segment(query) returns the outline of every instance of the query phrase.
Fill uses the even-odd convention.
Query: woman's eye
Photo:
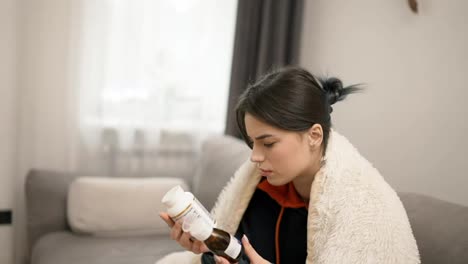
[[[264,146],[269,148],[273,146],[275,143],[275,142],[271,143],[264,143]]]

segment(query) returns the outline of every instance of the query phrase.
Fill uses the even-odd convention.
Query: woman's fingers
[[[216,264],[229,264],[229,261],[226,259],[222,257],[216,256],[214,256],[214,261],[215,259]]]
[[[171,238],[174,240],[179,241],[180,237],[181,237],[183,232],[181,226],[182,225],[178,222],[176,222],[173,226],[171,230]]]
[[[192,238],[190,234],[186,232],[183,232],[178,242],[185,248],[190,251],[191,251],[196,254],[205,253],[203,252],[208,252],[209,250],[204,243],[193,238]]]
[[[197,240],[194,240],[193,244],[192,242],[192,252],[194,252],[196,254],[205,253],[203,252],[208,252],[209,250],[206,245],[202,242]]]
[[[192,251],[193,243],[191,239],[190,233],[182,232],[182,236],[181,234],[179,241],[178,239],[179,244],[183,246],[185,248],[190,251]]]
[[[244,248],[244,251],[247,255],[251,261],[256,259],[256,258],[260,257],[258,254],[252,246],[249,241],[246,235],[243,235],[242,239],[242,243]]]
[[[209,249],[204,242],[198,241],[197,242],[199,243],[200,247],[200,251],[204,253],[204,252],[208,252],[210,251]]]
[[[162,220],[164,220],[169,227],[172,228],[174,224],[174,221],[170,218],[168,214],[164,212],[160,212],[159,215]]]
[[[178,241],[180,237],[182,234],[182,230],[181,225],[180,223],[176,223],[170,218],[168,214],[164,212],[160,212],[159,214],[161,219],[165,221],[167,225],[171,228],[171,238],[174,240]]]
[[[164,212],[159,213],[161,219],[165,221],[167,225],[171,228],[171,238],[177,241],[180,245],[186,249],[198,254],[210,251],[209,250],[204,243],[193,238],[191,238],[190,234],[186,232],[183,232],[181,223],[178,222],[176,223],[170,218],[168,214]]]
[[[242,238],[242,242],[244,249],[244,251],[250,260],[250,263],[255,264],[259,264],[270,263],[264,259],[257,253],[250,243],[246,235],[245,234]]]

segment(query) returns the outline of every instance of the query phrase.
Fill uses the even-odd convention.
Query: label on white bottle
[[[215,223],[214,221],[206,211],[196,203],[192,203],[181,213],[175,217],[171,218],[176,222],[182,219],[182,230],[185,232],[189,232],[191,223],[196,219],[200,218],[202,220],[209,226],[211,227],[215,227]]]
[[[172,217],[173,221],[176,222],[185,217],[188,215],[196,213],[195,209],[193,208],[192,204],[189,204],[182,212],[177,215],[176,215]]]
[[[239,241],[234,236],[230,235],[230,241],[228,246],[224,252],[229,256],[234,259],[236,259],[239,255],[241,251],[241,245]]]
[[[194,198],[192,205],[193,209],[196,211],[198,216],[204,219],[206,223],[213,227],[217,226],[216,225],[215,221],[213,219],[210,214],[196,198]]]

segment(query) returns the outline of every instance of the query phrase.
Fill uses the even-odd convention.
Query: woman
[[[346,139],[331,128],[332,105],[359,89],[354,86],[344,88],[341,81],[335,78],[318,79],[302,68],[285,68],[276,72],[268,74],[247,89],[241,96],[236,110],[238,125],[245,141],[252,149],[250,161],[243,164],[219,196],[213,212],[219,227],[242,239],[245,253],[239,263],[416,263],[420,263],[417,246],[404,208],[396,193],[385,181],[379,173]],[[162,218],[172,227],[172,237],[188,250],[196,254],[208,251],[201,241],[192,241],[189,234],[180,231],[180,224],[173,225],[166,214],[161,214]],[[224,259],[205,252],[201,258],[201,263],[228,263]],[[168,264],[173,259],[184,263],[182,255],[173,255],[161,261]],[[195,263],[200,262],[200,256],[194,258]]]

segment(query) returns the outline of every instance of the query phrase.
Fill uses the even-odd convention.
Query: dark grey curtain
[[[293,65],[298,63],[298,58],[304,0],[239,0],[238,5],[234,49],[231,76],[226,127],[225,134],[241,137],[237,127],[234,109],[239,96],[245,89],[248,83],[254,81],[263,74],[274,68],[289,65]]]

